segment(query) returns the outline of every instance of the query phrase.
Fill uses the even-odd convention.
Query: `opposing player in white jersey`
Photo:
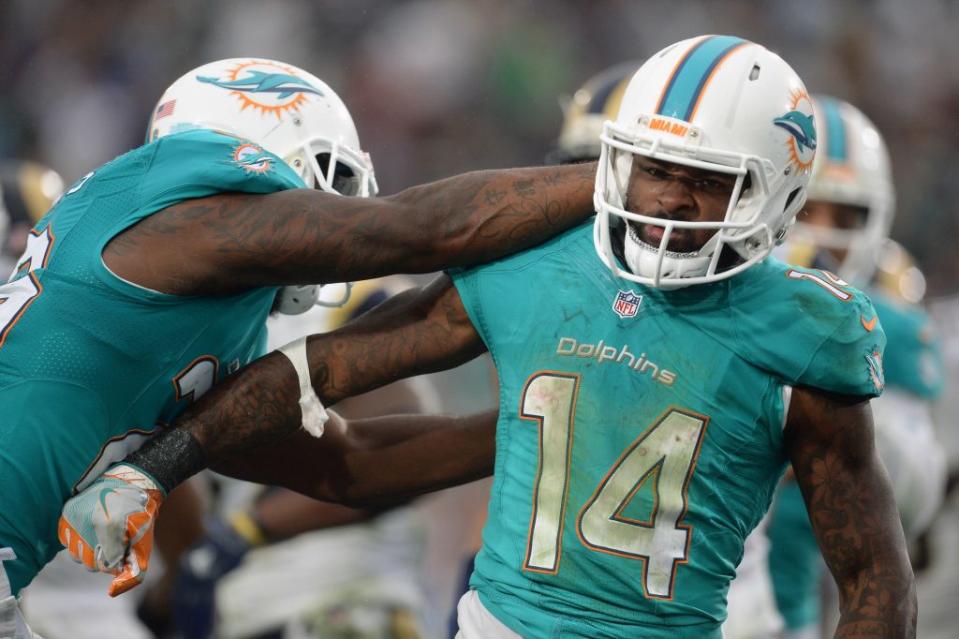
[[[786,261],[831,271],[870,294],[878,318],[863,318],[865,327],[879,321],[888,339],[884,356],[886,391],[874,401],[877,448],[891,478],[902,523],[907,537],[914,538],[927,526],[942,500],[945,481],[945,456],[935,437],[929,406],[941,392],[944,380],[938,346],[931,320],[920,306],[925,288],[923,276],[904,249],[888,237],[893,218],[895,201],[890,159],[884,140],[872,122],[854,105],[828,96],[815,96],[814,103],[820,145],[813,168],[807,203],[781,252]],[[787,637],[808,638],[819,636],[822,619],[820,587],[823,567],[798,486],[787,478],[772,508],[770,566],[778,604],[787,626]]]

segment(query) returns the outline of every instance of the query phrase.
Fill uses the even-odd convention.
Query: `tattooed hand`
[[[796,478],[801,488],[822,553],[839,587],[841,616],[835,638],[879,638],[900,639],[915,637],[917,609],[915,583],[906,548],[906,544],[888,476],[875,450],[869,401],[827,394],[813,389],[797,388],[793,391],[784,437]]]

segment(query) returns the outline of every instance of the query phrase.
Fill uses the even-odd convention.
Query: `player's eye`
[[[706,178],[695,181],[696,187],[707,192],[716,193],[730,191],[732,187],[727,181],[713,178]]]
[[[644,172],[650,177],[654,179],[659,180],[667,179],[670,176],[667,172],[654,166],[649,166],[644,169]]]

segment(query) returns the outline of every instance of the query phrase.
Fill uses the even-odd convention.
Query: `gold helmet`
[[[926,281],[913,256],[895,240],[887,239],[880,248],[877,256],[874,280],[876,287],[892,297],[901,301],[914,304],[920,303],[925,295],[926,287]]]
[[[626,87],[635,72],[642,65],[640,61],[619,63],[592,77],[571,97],[567,96],[561,100],[564,116],[562,128],[555,148],[547,155],[547,162],[561,164],[595,160],[600,156],[600,136],[604,122],[608,120],[615,120]]]
[[[51,168],[37,163],[25,161],[8,161],[0,164],[0,253],[18,255],[23,251],[27,231],[31,228],[43,217],[63,191],[64,183],[60,175]],[[5,230],[9,232],[9,238]]]

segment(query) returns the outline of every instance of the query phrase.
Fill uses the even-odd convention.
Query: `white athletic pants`
[[[457,608],[458,631],[454,639],[522,639],[522,637],[511,630],[496,618],[484,607],[475,590],[470,590],[460,598]]]
[[[4,561],[11,561],[17,558],[12,548],[0,548],[0,639],[41,639],[31,631],[24,620],[18,605],[17,599],[13,595],[3,564]]]

